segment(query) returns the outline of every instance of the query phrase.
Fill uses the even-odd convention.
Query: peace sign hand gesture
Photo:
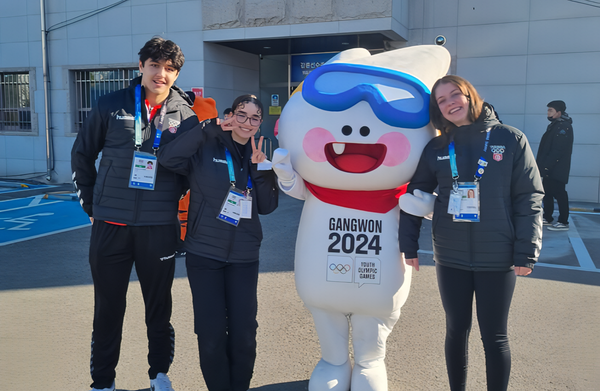
[[[234,116],[232,116],[228,118],[223,120],[217,119],[217,125],[220,125],[223,131],[231,131],[233,130],[233,126]]]
[[[255,164],[261,163],[266,160],[266,156],[262,151],[262,147],[264,136],[261,136],[259,139],[258,145],[255,144],[255,140],[254,137],[250,137],[252,149],[252,153],[251,162]]]

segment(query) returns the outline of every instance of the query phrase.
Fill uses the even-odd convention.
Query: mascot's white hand
[[[403,194],[399,199],[399,207],[405,212],[412,215],[431,219],[433,211],[436,195],[421,191],[422,190],[415,189],[413,194],[407,193]]]
[[[277,148],[273,153],[272,160],[272,164],[273,168],[278,178],[283,185],[292,184],[295,178],[295,174],[291,164],[290,156],[288,150],[281,148]]]

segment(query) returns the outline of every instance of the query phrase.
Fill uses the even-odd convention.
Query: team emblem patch
[[[493,158],[494,160],[499,162],[500,161],[503,159],[503,154],[505,150],[505,146],[501,145],[492,145],[494,146],[490,146],[490,148],[493,154]]]
[[[169,132],[173,133],[173,134],[177,132],[177,130],[180,125],[180,121],[168,118],[169,124]]]

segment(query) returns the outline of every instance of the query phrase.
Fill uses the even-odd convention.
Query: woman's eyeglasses
[[[262,119],[253,117],[249,117],[246,115],[242,113],[236,113],[235,116],[237,121],[241,124],[245,123],[248,119],[251,126],[258,126],[262,123]]]

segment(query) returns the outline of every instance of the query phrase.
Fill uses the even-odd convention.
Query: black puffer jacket
[[[177,224],[178,201],[186,189],[185,178],[170,171],[159,165],[154,191],[129,188],[129,182],[134,150],[135,87],[141,83],[141,77],[132,80],[129,87],[101,97],[85,122],[74,143],[71,154],[72,177],[84,211],[95,219],[115,222],[135,226]],[[159,149],[183,133],[198,125],[198,120],[191,107],[192,103],[186,93],[173,85],[166,103],[167,107]],[[144,103],[145,95],[142,87],[142,129],[144,141],[140,150],[151,153],[156,131],[157,114],[152,124],[148,124],[146,110]],[[96,173],[95,162],[101,150],[103,155]]]
[[[191,131],[178,138],[158,152],[159,162],[173,171],[187,176],[190,184],[190,202],[188,214],[188,226],[185,242],[185,248],[188,252],[223,262],[251,262],[259,259],[259,251],[262,238],[262,229],[258,214],[269,214],[278,207],[278,188],[274,171],[257,171],[257,164],[252,164],[250,160],[252,152],[250,141],[243,147],[241,155],[230,133],[223,131],[214,120],[207,120]],[[252,183],[252,219],[241,219],[237,227],[216,219],[231,186],[230,183],[225,148],[230,151],[234,167],[237,188],[245,190],[248,180],[248,172],[250,172]]]
[[[543,196],[543,188],[537,167],[525,135],[517,129],[501,124],[490,107],[486,104],[481,116],[475,123],[455,129],[452,136],[455,144],[459,182],[473,182],[478,160],[482,155],[489,162],[480,181],[480,223],[455,222],[447,211],[450,191],[453,183],[449,157],[448,142],[441,136],[434,139],[425,147],[416,171],[406,191],[411,194],[416,188],[431,193],[439,186],[438,195],[435,203],[432,228],[435,261],[444,266],[476,271],[505,271],[519,265],[532,268],[538,257],[542,242],[542,230],[541,203]],[[408,259],[417,257],[419,232],[422,218],[401,212],[399,232],[400,249]],[[483,152],[488,127],[491,131],[487,153]],[[492,150],[497,154],[494,160]]]
[[[550,178],[566,184],[569,177],[573,144],[573,135],[572,120],[567,113],[563,113],[561,117],[552,121],[548,126],[540,142],[537,157],[537,162],[540,174],[544,178]]]

